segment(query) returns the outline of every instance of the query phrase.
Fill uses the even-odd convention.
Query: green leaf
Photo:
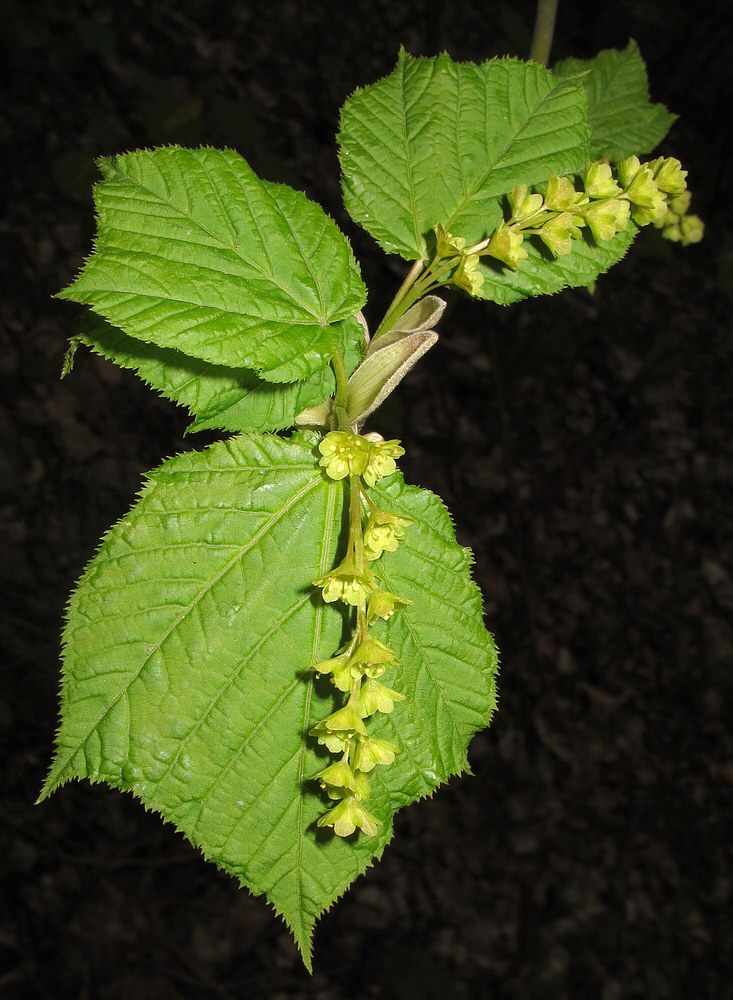
[[[254,369],[269,381],[289,382],[308,377],[326,366],[338,346],[343,354],[360,330],[353,318],[365,301],[365,290],[346,238],[320,207],[289,187],[260,180],[238,153],[204,148],[193,150],[167,147],[121,155],[98,161],[104,177],[94,190],[99,222],[95,251],[74,283],[59,296],[83,303],[134,338],[218,365]]]
[[[574,240],[571,253],[554,259],[538,238],[525,238],[523,245],[529,253],[529,257],[522,261],[517,272],[488,257],[481,258],[479,268],[485,279],[480,291],[480,297],[505,305],[513,303],[529,296],[556,293],[566,287],[586,286],[624,257],[639,229],[630,222],[625,231],[618,233],[610,240],[595,245],[591,236]]]
[[[332,369],[327,368],[300,382],[283,384],[263,381],[254,372],[243,369],[237,370],[186,356],[178,351],[147,344],[129,336],[90,312],[80,334],[80,340],[97,353],[122,367],[133,369],[147,383],[167,398],[186,406],[195,419],[186,432],[219,429],[230,431],[272,431],[292,426],[298,413],[305,408],[321,402],[333,394],[335,387]],[[356,368],[362,356],[350,340],[344,360],[348,374]]]
[[[373,492],[382,504],[414,519],[404,546],[375,565],[383,585],[416,603],[374,631],[391,645],[404,664],[390,675],[390,685],[408,697],[389,715],[370,722],[370,732],[396,740],[402,749],[393,766],[375,769],[369,808],[382,822],[377,836],[344,839],[316,833],[314,823],[326,808],[308,779],[324,766],[324,757],[305,733],[334,708],[333,688],[308,673],[308,666],[333,654],[342,640],[344,611],[324,603],[309,582],[326,571],[343,552],[345,484],[328,480],[317,465],[317,434],[299,434],[287,441],[268,435],[244,435],[168,461],[154,472],[134,509],[107,534],[71,598],[65,635],[60,727],[56,757],[42,796],[72,778],[87,778],[129,790],[183,832],[204,854],[258,894],[264,893],[289,924],[309,966],[312,929],[317,918],[382,851],[392,835],[392,815],[466,767],[466,749],[472,733],[488,724],[495,701],[496,652],[483,624],[479,592],[469,578],[470,554],[455,542],[449,516],[436,496],[404,484],[398,473]]]
[[[646,67],[635,42],[631,40],[625,51],[605,50],[591,60],[568,59],[558,63],[553,72],[558,79],[578,79],[586,89],[588,100],[588,116],[591,128],[590,159],[608,158],[613,161],[620,161],[632,155],[641,155],[651,152],[666,135],[676,118],[663,105],[650,103]]]
[[[339,140],[346,209],[386,250],[412,260],[426,253],[425,234],[437,224],[472,243],[491,233],[502,217],[498,199],[520,183],[533,184],[545,181],[553,171],[559,174],[579,171],[589,158],[586,100],[582,86],[576,79],[558,79],[541,65],[510,59],[492,60],[482,64],[454,63],[448,55],[415,59],[402,50],[394,73],[349,97],[342,110]]]

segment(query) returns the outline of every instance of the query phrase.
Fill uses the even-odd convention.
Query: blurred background
[[[681,158],[706,235],[703,243],[684,249],[644,230],[625,260],[595,286],[503,308],[455,299],[434,347],[371,425],[403,440],[405,478],[440,494],[453,513],[459,541],[472,547],[489,626],[501,649],[500,707],[491,729],[475,737],[469,754],[475,776],[455,779],[435,796],[398,814],[392,846],[322,921],[316,933],[314,976],[308,976],[284,926],[261,898],[253,898],[129,795],[76,782],[34,806],[51,754],[57,715],[59,637],[66,597],[105,529],[128,510],[145,472],[172,454],[211,443],[217,435],[183,436],[187,416],[128,373],[81,350],[71,376],[58,380],[68,338],[77,331],[78,311],[50,297],[72,279],[92,245],[94,157],[168,143],[235,147],[264,178],[291,183],[322,204],[352,239],[370,294],[367,318],[377,321],[407,270],[353,224],[342,210],[335,139],[339,109],[349,92],[392,71],[400,43],[415,56],[447,52],[457,60],[528,55],[535,4],[486,0],[362,0],[314,2],[6,0],[0,3],[1,142],[0,301],[0,557],[1,615],[0,996],[28,1000],[233,1000],[239,998],[334,1000],[729,1000],[733,999],[731,846],[733,803],[733,454],[733,241],[730,115],[733,33],[725,0],[674,5],[658,0],[561,1],[552,58],[585,57],[635,38],[648,65],[651,95],[680,116],[658,153]]]

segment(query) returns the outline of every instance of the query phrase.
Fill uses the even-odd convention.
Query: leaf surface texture
[[[98,161],[104,178],[94,189],[99,224],[95,250],[76,281],[59,295],[85,304],[132,337],[218,365],[254,369],[269,381],[289,382],[305,378],[326,366],[338,346],[345,353],[349,339],[359,335],[355,315],[365,302],[365,290],[347,240],[320,207],[292,188],[260,180],[240,155],[230,150],[164,148],[121,155]]]
[[[558,64],[553,71],[558,79],[577,78],[586,89],[588,100],[588,116],[591,129],[590,159],[608,158],[613,161],[620,161],[632,155],[641,155],[651,152],[666,135],[675,118],[663,105],[650,103],[646,69],[636,44],[632,39],[625,50],[605,50],[590,60],[567,59]]]
[[[407,696],[391,715],[372,718],[370,733],[398,741],[401,752],[392,766],[374,771],[369,809],[383,822],[376,837],[340,838],[316,832],[313,824],[326,807],[308,780],[326,761],[306,732],[335,707],[334,688],[308,671],[309,665],[333,654],[342,640],[343,620],[341,608],[323,604],[309,582],[332,566],[342,546],[344,485],[326,479],[317,465],[316,434],[299,434],[289,440],[254,433],[174,458],[152,473],[136,507],[106,535],[71,599],[66,630],[60,730],[56,757],[43,794],[72,778],[87,778],[131,791],[185,834],[204,854],[258,894],[264,893],[290,926],[308,964],[313,922],[383,850],[392,835],[392,814],[464,768],[469,737],[488,723],[494,706],[495,648],[482,623],[480,595],[470,578],[470,553],[456,544],[447,510],[432,493],[405,485],[399,473],[373,491],[380,504],[416,520],[398,551],[374,565],[383,585],[416,603],[373,631],[390,644],[404,664],[389,676],[390,685]]]
[[[437,223],[471,243],[492,232],[502,217],[500,198],[519,184],[543,183],[553,171],[560,174],[581,170],[589,157],[586,100],[582,85],[574,78],[560,80],[542,66],[513,59],[492,60],[482,64],[456,63],[445,54],[434,58],[414,58],[402,51],[394,73],[349,97],[342,111],[339,140],[345,202],[349,212],[386,250],[413,261],[426,253],[425,236]]]

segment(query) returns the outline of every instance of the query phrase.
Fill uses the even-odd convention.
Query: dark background
[[[562,3],[552,58],[587,57],[635,38],[648,62],[652,97],[682,116],[659,150],[687,166],[694,208],[708,224],[704,243],[684,250],[645,230],[623,262],[596,285],[508,308],[458,301],[441,327],[441,339],[374,423],[404,441],[406,478],[441,494],[453,513],[459,539],[473,548],[488,621],[502,652],[500,709],[490,730],[476,737],[469,752],[474,772],[397,816],[393,845],[319,925],[312,979],[278,918],[129,796],[88,783],[68,785],[39,807],[33,804],[49,763],[57,714],[58,638],[66,597],[104,530],[127,511],[146,471],[170,455],[215,439],[182,437],[186,416],[126,372],[81,351],[71,376],[58,381],[67,338],[76,330],[76,309],[50,298],[75,275],[91,243],[93,156],[170,142],[234,146],[267,178],[292,182],[326,207],[352,238],[371,296],[367,316],[376,320],[406,271],[352,224],[342,209],[334,138],[340,105],[350,92],[392,70],[400,42],[415,55],[447,50],[457,60],[528,54],[534,4],[381,0],[318,3],[42,0],[0,4],[2,175],[0,361],[2,647],[0,738],[2,742],[0,996],[28,1000],[152,1000],[262,998],[421,1000],[731,1000],[733,996],[731,885],[733,594],[733,379],[730,106],[733,41],[728,4],[712,0],[676,5],[648,0]]]

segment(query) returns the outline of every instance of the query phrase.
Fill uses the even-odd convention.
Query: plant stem
[[[360,476],[352,474],[349,478],[350,500],[349,514],[350,518],[349,531],[350,540],[353,545],[357,567],[361,573],[366,563],[362,526],[361,491],[361,485]]]
[[[403,313],[407,307],[399,308],[403,304],[403,300],[423,269],[425,263],[423,259],[418,259],[413,265],[396,294],[376,332],[371,340],[375,340],[381,335],[389,331],[397,320]]]
[[[342,355],[337,347],[331,360],[331,364],[334,372],[336,387],[333,410],[336,418],[337,429],[347,431],[351,429],[347,411],[348,385],[348,377]]]
[[[342,355],[337,347],[331,361],[336,383],[335,406],[340,407],[346,407],[348,390],[348,377]]]
[[[529,58],[542,65],[546,66],[549,60],[553,39],[558,0],[538,0],[534,29]]]

